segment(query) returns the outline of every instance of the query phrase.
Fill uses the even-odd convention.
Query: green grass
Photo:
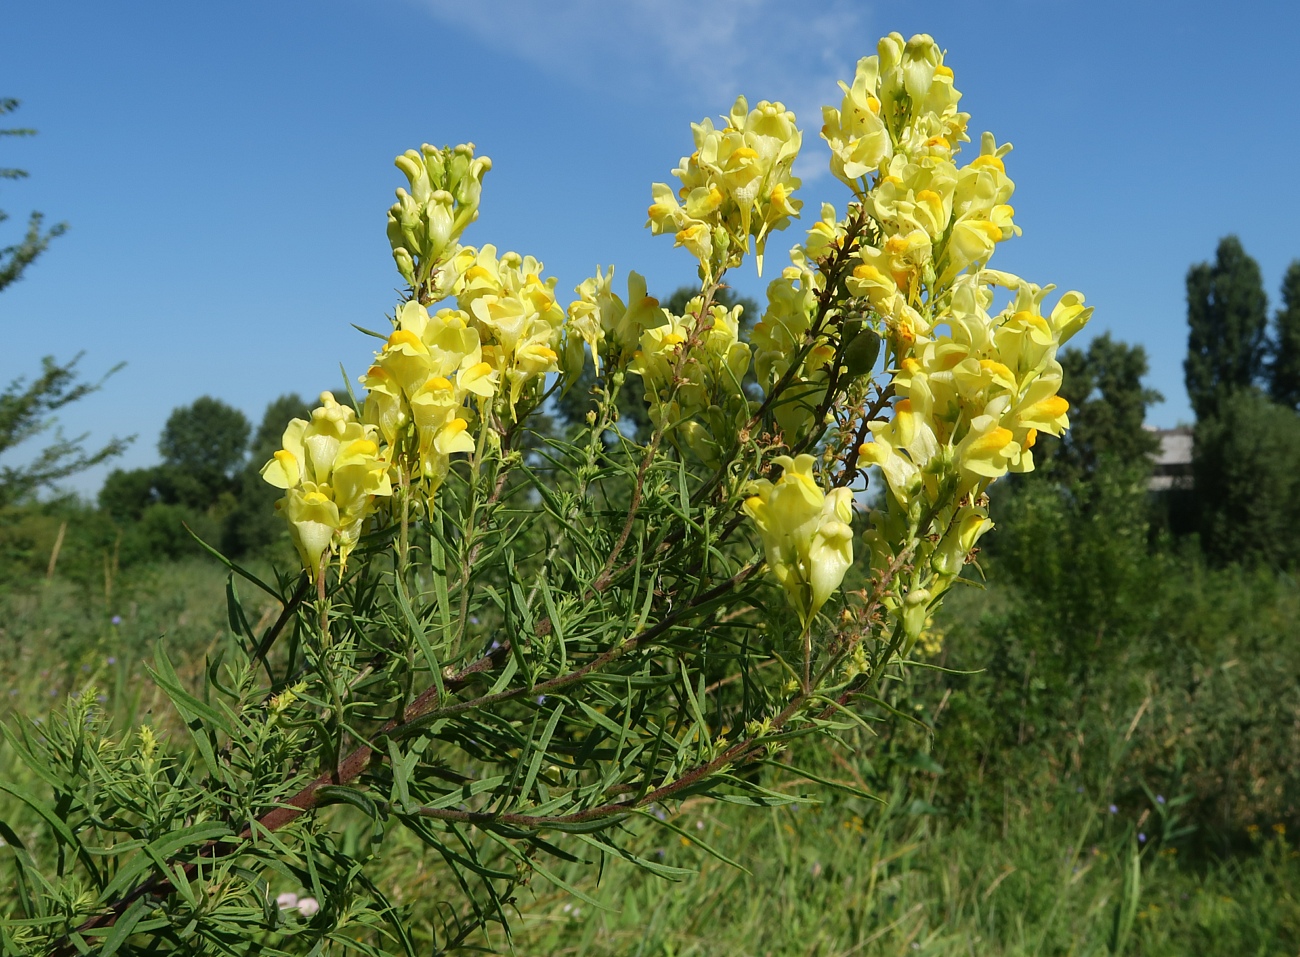
[[[1111,814],[1116,768],[1080,768],[1068,741],[1045,737],[1036,742],[1038,775],[999,779],[953,757],[948,773],[916,752],[927,748],[924,735],[897,733],[881,725],[882,738],[850,737],[856,752],[800,751],[791,757],[820,776],[883,795],[884,805],[827,790],[792,773],[772,776],[771,784],[825,803],[758,810],[696,801],[662,811],[687,837],[652,822],[638,822],[632,847],[643,857],[696,871],[677,884],[653,877],[618,859],[590,866],[550,864],[599,906],[555,889],[537,876],[519,894],[512,943],[497,930],[480,943],[524,955],[966,955],[1293,955],[1300,951],[1300,859],[1293,836],[1264,822],[1225,855],[1192,854],[1159,820],[1173,811],[1127,804]],[[166,728],[165,702],[143,672],[159,640],[195,679],[206,655],[226,632],[223,570],[195,561],[163,569],[134,570],[105,591],[40,579],[0,590],[0,720],[40,716],[92,683],[122,732],[146,718]],[[435,901],[456,894],[437,862],[410,839],[394,831],[383,850],[376,881],[405,909],[414,934],[436,918]],[[954,609],[966,623],[1002,614],[1007,596],[993,589],[962,592]],[[1120,740],[1130,715],[1115,713],[1106,724],[1094,716],[1093,732]],[[0,797],[0,819],[18,822],[26,815]],[[917,692],[930,714],[940,709],[929,688]],[[703,843],[741,866],[725,864],[702,848]],[[15,766],[0,743],[0,770]],[[0,881],[10,879],[0,848]],[[1168,725],[1151,722],[1152,734],[1165,734]],[[274,613],[253,603],[249,614]]]
[[[855,799],[833,800],[819,807],[756,810],[705,804],[683,807],[675,822],[748,870],[727,866],[673,833],[647,831],[637,851],[673,865],[698,868],[698,876],[675,885],[661,881],[620,862],[611,863],[598,883],[590,869],[573,868],[569,876],[604,908],[536,887],[534,900],[524,901],[515,943],[520,954],[689,956],[693,955],[1078,955],[1295,954],[1300,946],[1300,854],[1275,832],[1259,836],[1250,854],[1193,867],[1151,837],[1140,843],[1136,822],[1111,814],[1105,799],[1065,786],[1020,796],[998,821],[944,815],[928,803],[936,782],[926,774],[914,774],[881,806]]]

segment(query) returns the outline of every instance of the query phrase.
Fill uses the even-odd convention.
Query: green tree
[[[251,427],[243,413],[221,401],[207,396],[172,411],[157,443],[163,462],[156,466],[126,471],[116,470],[108,476],[99,494],[99,507],[124,529],[123,561],[148,561],[200,552],[187,528],[211,545],[225,544],[230,521],[240,510],[240,497],[245,488],[241,469]]]
[[[169,417],[160,437],[158,448],[164,464],[191,475],[231,477],[243,462],[251,429],[249,422],[242,412],[215,398],[203,396],[190,405],[175,409]]]
[[[61,364],[45,356],[41,374],[29,382],[23,378],[16,379],[0,393],[0,455],[50,429],[52,413],[98,390],[103,382],[90,383],[77,381],[75,367],[81,356],[76,356],[69,363]],[[84,448],[85,435],[69,438],[56,429],[53,442],[24,464],[0,466],[0,506],[12,504],[22,500],[38,490],[103,462],[120,454],[134,437],[114,438],[99,450],[89,451]]]
[[[1188,353],[1184,366],[1187,391],[1198,420],[1213,416],[1228,395],[1249,388],[1262,378],[1267,347],[1267,300],[1258,263],[1246,253],[1237,237],[1230,235],[1220,240],[1214,263],[1201,263],[1190,268],[1186,280],[1189,332]]]
[[[47,248],[51,240],[65,232],[67,227],[66,223],[59,223],[46,230],[43,226],[43,214],[33,211],[29,216],[27,229],[22,239],[17,243],[0,249],[0,291],[20,278],[23,273]],[[15,180],[26,178],[28,174],[25,170],[13,168],[0,168],[0,179]],[[29,128],[0,129],[0,136],[24,137],[34,135],[36,131]],[[19,101],[11,98],[0,98],[0,116],[11,113],[19,106]],[[0,209],[0,224],[8,219],[8,214]]]
[[[80,354],[63,364],[50,357],[43,358],[41,373],[30,381],[21,377],[12,381],[0,394],[0,455],[51,429],[53,413],[100,389],[104,380],[93,383],[79,381],[76,370]],[[20,501],[38,490],[120,454],[131,440],[114,438],[98,450],[88,451],[82,446],[87,436],[69,438],[57,431],[53,442],[23,465],[0,465],[0,507]],[[8,287],[45,251],[51,240],[66,231],[66,223],[44,229],[42,213],[30,213],[26,233],[18,243],[0,248],[0,291]],[[29,175],[22,169],[0,168],[0,180],[19,180]],[[11,113],[18,107],[18,100],[0,97],[0,115]],[[0,129],[0,136],[32,136],[35,131],[27,128]],[[0,224],[9,216],[0,209]]]
[[[1203,549],[1212,560],[1224,564],[1236,561],[1290,566],[1300,561],[1300,542],[1295,533],[1300,524],[1300,416],[1252,390],[1240,392],[1226,399],[1218,415],[1197,422],[1193,464],[1197,515]]]
[[[1160,440],[1143,426],[1148,406],[1164,400],[1160,393],[1144,386],[1142,381],[1149,369],[1144,347],[1115,340],[1107,333],[1092,340],[1086,349],[1069,347],[1059,355],[1063,370],[1062,396],[1070,403],[1069,415],[1071,427],[1063,439],[1041,439],[1045,444],[1043,455],[1053,479],[1066,483],[1080,479],[1088,480],[1095,474],[1103,457],[1110,457],[1127,466],[1146,467]]]
[[[1270,395],[1273,401],[1293,409],[1300,409],[1300,260],[1295,260],[1289,265],[1282,284],[1282,306],[1274,318],[1273,361],[1270,369],[1269,386]]]

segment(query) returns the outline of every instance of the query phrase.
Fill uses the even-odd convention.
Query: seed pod
[[[880,336],[871,329],[863,328],[849,341],[843,352],[843,364],[850,377],[857,377],[870,373],[874,367],[880,352],[881,342]]]

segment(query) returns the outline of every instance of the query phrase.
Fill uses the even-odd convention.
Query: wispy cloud
[[[874,36],[869,27],[869,6],[861,0],[822,0],[813,12],[797,12],[787,0],[508,0],[416,0],[436,18],[474,34],[485,43],[576,84],[614,86],[632,93],[667,92],[710,113],[723,112],[737,95],[785,101],[809,133],[820,128],[820,104],[838,99],[836,79],[850,79],[856,58],[874,51]]]

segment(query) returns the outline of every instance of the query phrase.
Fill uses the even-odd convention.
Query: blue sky
[[[5,6],[0,94],[24,101],[14,123],[40,129],[35,139],[0,141],[0,165],[29,169],[30,180],[0,184],[1,245],[10,244],[32,208],[71,226],[26,278],[0,296],[0,380],[32,373],[45,353],[65,358],[84,350],[83,370],[93,376],[126,360],[101,393],[62,414],[65,432],[140,436],[119,465],[151,464],[158,432],[172,408],[209,393],[241,407],[256,424],[267,401],[288,390],[311,395],[364,371],[373,346],[349,325],[381,327],[398,285],[384,234],[384,213],[401,178],[391,159],[405,148],[472,140],[492,159],[480,219],[464,238],[538,256],[566,294],[599,264],[641,271],[662,295],[694,278],[689,256],[643,228],[651,181],[663,181],[690,144],[689,122],[725,112],[737,94],[785,101],[805,127],[805,209],[828,199],[843,208],[844,192],[824,170],[819,111],[883,32],[929,32],[945,47],[973,127],[1016,144],[1008,163],[1023,237],[1001,248],[994,265],[1084,293],[1097,310],[1091,330],[1145,345],[1152,359],[1150,382],[1168,398],[1151,416],[1160,426],[1190,419],[1180,371],[1185,345],[1184,277],[1189,264],[1211,258],[1219,236],[1235,231],[1261,264],[1272,301],[1288,261],[1300,257],[1300,191],[1296,177],[1300,18],[1290,3],[970,2],[883,3],[819,0],[810,16],[776,0],[492,0],[267,0],[202,3],[42,0]],[[748,269],[734,281],[742,292],[759,296],[765,284]],[[97,489],[102,470],[72,483],[82,492]]]

